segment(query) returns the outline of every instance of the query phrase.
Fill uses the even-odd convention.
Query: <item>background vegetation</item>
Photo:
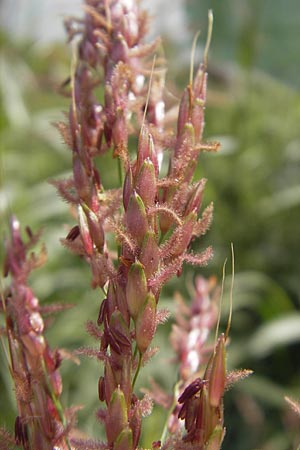
[[[283,1],[235,0],[186,0],[185,7],[192,33],[200,28],[205,35],[208,8],[213,6],[215,21],[213,40],[210,55],[210,76],[206,123],[206,138],[221,140],[223,150],[218,154],[201,155],[198,174],[209,179],[204,201],[216,203],[213,227],[201,244],[213,243],[216,256],[208,268],[200,272],[205,275],[216,274],[220,279],[223,261],[229,254],[230,241],[234,243],[236,258],[236,271],[234,297],[234,312],[228,363],[230,367],[252,368],[256,373],[250,379],[239,384],[226,397],[225,405],[227,432],[223,450],[290,450],[300,442],[299,423],[284,403],[284,395],[300,398],[300,276],[300,241],[299,234],[300,212],[300,94],[300,58],[299,47],[300,5],[297,0]],[[89,288],[90,275],[84,262],[68,254],[58,241],[65,235],[65,224],[73,224],[67,206],[60,200],[47,180],[67,173],[70,168],[70,154],[64,147],[56,131],[49,123],[61,119],[63,111],[67,110],[68,101],[58,94],[58,87],[69,74],[70,53],[64,42],[40,49],[34,42],[18,41],[3,32],[1,62],[0,140],[1,145],[0,189],[1,238],[5,235],[8,216],[12,210],[24,225],[28,224],[35,230],[43,226],[43,238],[48,248],[48,264],[32,275],[32,286],[43,302],[62,301],[75,304],[73,309],[60,314],[48,330],[48,337],[53,346],[58,345],[71,349],[91,342],[84,329],[85,320],[98,317],[98,294]],[[100,435],[93,412],[98,405],[96,386],[100,368],[93,362],[84,360],[79,367],[68,361],[63,366],[65,404],[85,404],[79,416],[79,427],[93,436]],[[170,324],[160,330],[156,340],[162,351],[144,370],[140,384],[147,384],[150,375],[169,390],[176,375],[169,361],[168,336]],[[12,429],[15,415],[14,397],[3,352],[0,370],[0,422]],[[188,59],[168,40],[165,53],[172,62],[168,81],[171,91],[179,93],[188,78]],[[145,424],[145,445],[159,438],[164,412],[159,409]],[[174,280],[164,295],[162,303],[172,310],[172,291],[179,289],[188,297],[187,289]],[[109,169],[104,184],[115,183]],[[189,268],[186,275],[190,280],[194,275]]]

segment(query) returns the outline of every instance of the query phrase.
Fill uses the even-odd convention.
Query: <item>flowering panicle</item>
[[[176,132],[172,134],[165,130],[163,93],[164,69],[153,69],[151,86],[147,88],[146,77],[150,75],[148,61],[158,43],[144,44],[143,39],[146,30],[147,16],[134,1],[121,0],[117,1],[87,0],[84,7],[86,17],[82,20],[70,20],[66,22],[70,40],[79,35],[74,71],[71,78],[72,102],[69,115],[69,124],[58,125],[72,150],[73,158],[73,177],[67,181],[54,181],[62,197],[78,208],[78,222],[69,233],[64,242],[70,249],[84,256],[90,265],[93,275],[92,286],[101,288],[105,294],[100,309],[97,324],[100,328],[99,335],[89,323],[92,334],[100,338],[100,350],[97,354],[104,362],[104,372],[99,381],[99,400],[106,403],[106,409],[100,411],[98,417],[105,424],[108,446],[115,450],[134,450],[139,444],[142,416],[145,412],[143,400],[138,400],[133,390],[141,366],[149,358],[149,348],[161,315],[157,309],[161,288],[173,275],[180,275],[184,261],[199,266],[207,263],[212,254],[211,247],[196,255],[189,250],[193,239],[205,233],[211,223],[212,211],[211,205],[198,217],[202,203],[205,180],[193,181],[199,151],[210,146],[202,143],[207,76],[205,64],[200,65],[194,78],[186,89],[181,101]],[[96,157],[111,148],[119,161],[119,170],[125,174],[122,190],[106,190],[101,182],[101,173],[96,164]],[[128,136],[136,131],[140,127],[136,155],[133,159],[128,150]],[[169,148],[169,170],[165,177],[161,177],[162,149]],[[118,261],[108,243],[107,232],[114,232],[118,245]],[[103,99],[99,94],[98,86],[103,88]],[[146,102],[146,90],[150,94]]]
[[[68,436],[74,424],[74,410],[64,411],[60,401],[62,390],[62,382],[59,370],[62,359],[62,354],[58,349],[51,350],[44,335],[44,322],[41,314],[42,310],[37,299],[27,283],[27,279],[31,271],[42,264],[45,259],[45,251],[44,247],[39,255],[28,251],[37,243],[39,235],[33,235],[27,227],[28,243],[23,241],[17,219],[13,217],[11,221],[11,239],[6,241],[6,257],[3,274],[11,276],[11,282],[3,296],[3,310],[5,318],[10,360],[9,364],[10,370],[15,386],[18,414],[15,421],[15,445],[20,445],[26,450],[52,449],[56,446],[62,450],[70,450]]]

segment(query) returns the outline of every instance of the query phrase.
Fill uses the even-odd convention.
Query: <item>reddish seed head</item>
[[[73,165],[74,181],[79,197],[84,201],[88,203],[88,202],[90,198],[90,181],[87,175],[85,167],[84,167],[80,158],[77,153],[73,153]]]

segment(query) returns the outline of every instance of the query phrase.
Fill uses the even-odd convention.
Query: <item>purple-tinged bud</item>
[[[108,321],[113,313],[117,308],[116,291],[115,286],[113,283],[109,283],[108,287],[107,296],[107,309]]]
[[[124,394],[124,396],[128,407],[129,409],[130,405],[132,394],[132,387],[131,383],[132,375],[132,363],[131,356],[129,355],[124,358],[122,358],[122,369],[120,375],[120,386]]]
[[[144,162],[137,176],[136,186],[136,190],[142,199],[146,208],[154,205],[154,203],[157,191],[155,169],[153,164],[149,157]]]
[[[204,118],[204,112],[205,104],[204,100],[200,99],[195,99],[192,111],[192,116],[191,120],[194,127],[195,135],[195,142],[196,144],[200,143],[202,136],[204,128],[205,123]]]
[[[207,387],[205,383],[202,387],[199,399],[199,404],[196,413],[196,422],[195,424],[197,429],[199,429],[203,430],[204,437],[205,443],[206,441],[205,437],[207,433],[207,424],[210,418],[209,415],[211,409],[209,403],[208,398]]]
[[[137,397],[134,394],[132,397],[131,408],[131,412],[129,421],[129,425],[133,432],[133,447],[135,450],[138,446],[138,444],[140,439],[142,422],[142,415],[141,410],[137,407],[138,401]]]
[[[104,377],[105,383],[104,381],[105,399],[106,403],[109,404],[111,400],[112,393],[113,393],[117,386],[117,384],[115,378],[115,374],[111,366],[111,362],[107,359],[105,364]]]
[[[56,349],[53,353],[48,346],[47,346],[43,355],[44,360],[46,368],[48,373],[54,372],[57,368],[58,369],[61,363],[62,359],[60,352]]]
[[[133,439],[132,430],[131,430],[128,425],[119,435],[115,441],[113,446],[113,450],[131,450],[136,447],[133,447]]]
[[[143,125],[140,132],[138,145],[137,158],[136,171],[136,175],[138,175],[145,160],[148,158],[152,161],[155,171],[156,178],[158,175],[158,162],[156,153],[152,136],[149,132],[148,128],[144,125]]]
[[[54,393],[56,397],[59,397],[61,395],[63,387],[62,382],[61,376],[58,370],[56,370],[48,376]]]
[[[117,156],[119,151],[127,146],[128,136],[127,124],[125,115],[125,111],[121,108],[119,106],[116,110],[116,118],[113,125],[112,132],[112,138],[114,143],[116,147],[115,149],[114,156]]]
[[[81,205],[78,205],[78,210],[79,224],[81,237],[83,242],[84,248],[88,256],[91,256],[93,253],[93,243],[90,234],[87,218],[85,214]]]
[[[93,168],[93,175],[94,185],[96,186],[96,190],[99,191],[100,191],[102,186],[101,185],[101,181],[99,171],[95,168]]]
[[[92,255],[90,262],[93,278],[91,283],[93,288],[95,288],[98,286],[102,287],[106,284],[108,276],[107,273],[107,261],[106,263],[107,256],[105,255],[100,254],[96,255]]]
[[[80,158],[77,153],[73,153],[73,167],[74,181],[76,189],[78,194],[81,199],[88,203],[90,198],[90,181],[88,177],[85,169]]]
[[[199,211],[200,207],[201,207],[205,185],[207,180],[205,179],[201,179],[197,184],[194,190],[191,195],[187,205],[186,207],[185,214],[186,215],[193,211]]]
[[[177,139],[181,134],[183,129],[186,123],[190,121],[190,106],[191,108],[190,101],[190,89],[188,86],[184,91],[180,104],[179,109],[177,127]]]
[[[198,68],[195,77],[194,76],[193,89],[194,97],[197,98],[201,97],[205,98],[207,82],[207,77],[208,79],[207,73],[202,63],[198,66]]]
[[[177,138],[175,149],[175,155],[176,159],[182,160],[181,164],[185,164],[181,166],[183,170],[191,163],[196,161],[190,161],[191,157],[187,158],[187,156],[191,155],[195,144],[195,137],[194,128],[192,124],[189,122],[184,125],[181,135]],[[182,176],[181,172],[178,174]]]
[[[146,212],[144,204],[140,196],[133,190],[129,203],[128,208],[125,215],[125,219],[128,230],[132,237],[136,239],[139,244],[143,241],[145,235],[148,230],[148,224]]]
[[[194,80],[194,100],[193,104],[191,121],[195,129],[195,136],[196,144],[200,142],[202,137],[204,126],[204,112],[206,99],[207,81],[207,73],[203,71],[203,67],[200,66],[197,72],[196,76]]]
[[[35,331],[30,331],[30,332],[21,336],[21,339],[28,351],[33,357],[38,357],[42,356],[44,352],[46,347],[46,343],[43,335],[39,335],[34,332]]]
[[[155,174],[157,178],[158,177],[159,169],[158,161],[156,151],[154,145],[153,137],[150,133],[148,136],[149,157],[149,158],[152,162],[155,170]]]
[[[132,171],[130,166],[125,177],[123,189],[123,203],[125,211],[127,210],[129,202],[133,190],[133,186]]]
[[[139,258],[140,262],[143,264],[146,277],[149,278],[157,271],[159,263],[159,250],[155,234],[154,232],[147,232],[143,241]]]
[[[126,403],[124,395],[120,387],[117,387],[112,394],[110,402],[108,408],[106,422],[106,431],[109,445],[113,445],[116,440],[122,431],[127,428],[128,424],[128,420]]]
[[[224,438],[225,434],[225,430],[221,425],[217,425],[213,431],[211,435],[205,448],[207,450],[220,450],[222,442]]]
[[[209,377],[209,401],[211,406],[215,407],[219,407],[222,398],[224,393],[226,380],[226,362],[225,341],[225,337],[222,333],[218,340],[215,351],[213,357],[210,376]]]
[[[147,282],[144,270],[142,264],[138,261],[132,264],[128,274],[128,278],[126,288],[126,295],[128,308],[131,316],[135,321],[143,305],[147,294]]]
[[[103,252],[104,242],[105,238],[104,231],[99,219],[93,211],[89,209],[86,212],[88,226],[89,228],[90,236],[98,251],[101,253]]]
[[[121,354],[127,354],[131,353],[131,339],[129,330],[127,325],[120,311],[115,310],[111,316],[109,326],[106,331],[109,337],[109,343],[111,347],[116,353]]]
[[[156,327],[156,300],[153,294],[149,292],[145,301],[138,315],[135,325],[136,337],[137,347],[141,353],[145,353],[152,340],[155,333]]]
[[[116,284],[115,291],[115,303],[116,301],[117,308],[120,312],[127,326],[129,326],[130,320],[130,315],[128,309],[127,301],[126,297],[126,293],[123,287],[122,287],[118,284]]]
[[[149,157],[149,133],[148,128],[144,125],[143,124],[140,131],[138,143],[137,158],[136,170],[137,172],[138,173],[145,159]]]
[[[193,229],[197,219],[197,216],[195,212],[191,212],[186,218],[183,224],[175,229],[172,235],[169,240],[169,246],[166,242],[167,255],[171,257],[177,257],[185,252],[192,238]]]

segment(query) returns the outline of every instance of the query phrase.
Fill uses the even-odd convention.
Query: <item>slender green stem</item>
[[[142,354],[143,353],[139,352],[139,356],[138,365],[133,379],[132,386],[132,390],[134,387],[141,367],[142,359]]]

